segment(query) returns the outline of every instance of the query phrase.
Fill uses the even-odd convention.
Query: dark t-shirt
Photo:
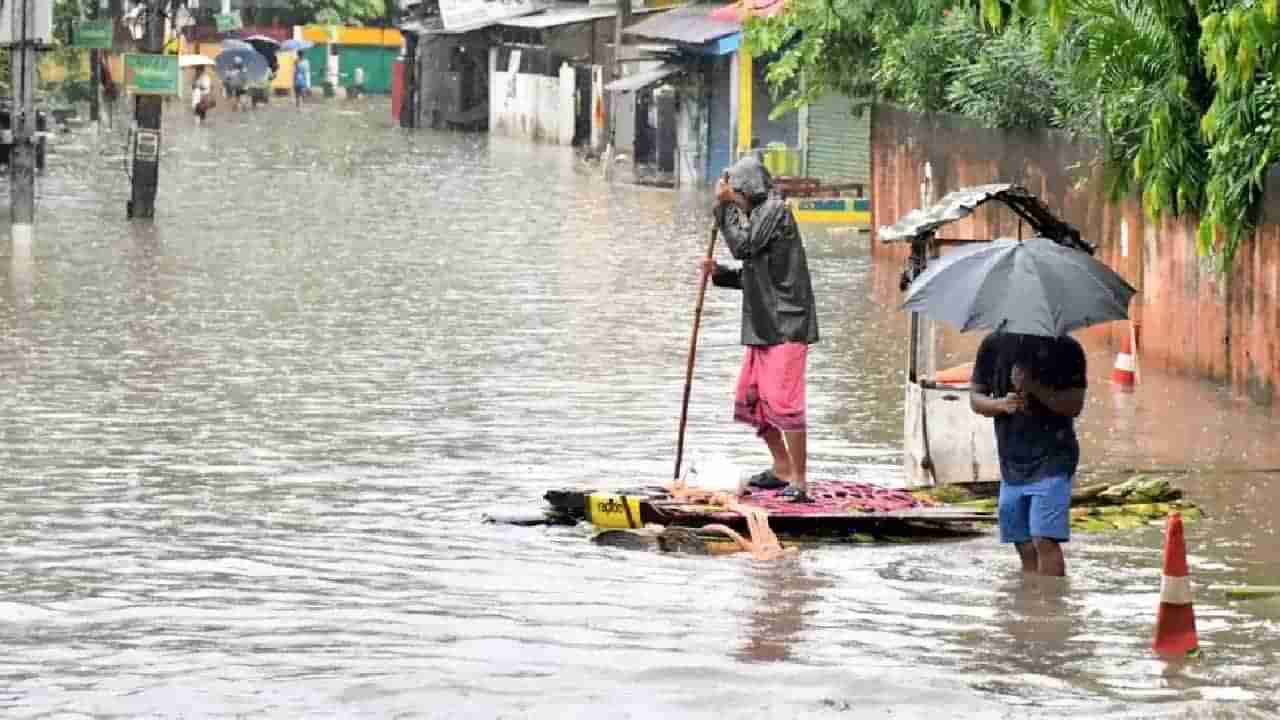
[[[994,418],[995,429],[1002,476],[1006,483],[1022,484],[1059,474],[1075,475],[1080,453],[1073,419],[1052,412],[1035,398],[1028,394],[1026,411]],[[1019,362],[1039,381],[1054,389],[1084,388],[1088,386],[1084,349],[1071,337],[1051,338],[997,332],[987,336],[979,348],[972,375],[972,384],[984,386],[991,397],[1000,398],[1010,391],[1011,370]]]

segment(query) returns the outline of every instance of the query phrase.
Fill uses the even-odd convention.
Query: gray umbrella
[[[1137,291],[1111,269],[1085,252],[1065,247],[1043,237],[1024,241],[1002,239],[951,253],[936,261],[910,284],[903,308],[949,323],[962,330],[989,329],[1013,333],[1054,337],[1095,324],[1127,318],[1129,301]]]

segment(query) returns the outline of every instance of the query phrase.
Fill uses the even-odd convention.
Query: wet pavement
[[[810,547],[784,563],[635,553],[590,545],[584,528],[521,528],[480,523],[488,509],[537,507],[546,488],[661,482],[671,472],[698,258],[709,230],[705,196],[600,183],[598,170],[563,149],[392,127],[385,100],[362,104],[313,104],[299,114],[280,104],[250,116],[217,112],[208,128],[169,114],[156,224],[127,224],[121,135],[65,137],[40,184],[36,243],[28,250],[0,242],[0,537],[0,713],[7,717],[722,717],[727,711],[765,717],[1274,717],[1280,602],[1229,602],[1205,589],[1209,583],[1278,582],[1279,421],[1212,385],[1147,369],[1138,393],[1116,396],[1106,384],[1112,355],[1090,353],[1092,390],[1081,431],[1087,473],[1167,469],[1210,516],[1187,532],[1204,658],[1189,665],[1166,665],[1148,651],[1160,581],[1161,528],[1073,538],[1067,585],[1023,586],[1012,552],[988,537],[944,544]],[[887,286],[898,268],[872,267],[861,236],[813,229],[806,234],[824,338],[810,355],[811,473],[816,477],[898,481],[905,323]],[[747,430],[731,425],[731,385],[738,364],[736,296],[710,291],[687,436],[692,457],[728,456],[745,469],[767,461]]]

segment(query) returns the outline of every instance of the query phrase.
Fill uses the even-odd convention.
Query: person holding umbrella
[[[1024,573],[1031,575],[1065,576],[1065,561],[1060,544],[1069,540],[1072,484],[1081,453],[1073,422],[1083,409],[1087,386],[1086,356],[1079,342],[1069,336],[1051,338],[998,331],[986,336],[978,349],[970,385],[970,404],[973,411],[994,420],[1001,476],[998,512],[1001,542],[1015,545]]]
[[[1001,473],[998,513],[1001,541],[1015,545],[1025,574],[1060,576],[1066,575],[1061,543],[1069,540],[1071,487],[1081,453],[1073,422],[1083,410],[1087,387],[1087,367],[1083,347],[1067,333],[1096,324],[1125,318],[1135,289],[1090,254],[1043,237],[1026,240],[1003,239],[945,255],[911,282],[903,307],[949,323],[962,330],[994,329],[980,344],[970,382],[970,406],[974,412],[993,419]]]
[[[310,86],[310,67],[309,62],[301,52],[297,52],[297,60],[294,67],[293,87],[295,96],[295,106],[300,109],[303,96],[307,94]]]
[[[314,45],[309,41],[291,38],[280,45],[279,50],[295,53],[295,60],[292,83],[295,99],[295,106],[300,108],[303,96],[308,95],[311,84],[311,71],[309,62],[303,52]]]
[[[735,392],[734,420],[753,426],[772,454],[772,467],[754,476],[748,484],[765,489],[790,486],[785,493],[798,502],[813,502],[808,494],[805,371],[808,346],[819,341],[816,307],[802,239],[789,205],[773,187],[768,170],[754,157],[744,157],[727,170],[716,186],[716,223],[734,258],[742,261],[741,269],[731,269],[704,258],[701,271],[711,273],[714,285],[742,290],[741,342],[747,349]]]
[[[244,66],[244,59],[236,55],[233,59],[233,68],[227,72],[224,83],[227,91],[231,98],[233,107],[237,110],[242,110],[242,99],[245,93],[248,80],[247,73]]]
[[[214,104],[211,79],[204,64],[196,67],[192,85],[192,106],[193,112],[197,119],[198,124],[203,124],[208,111]]]

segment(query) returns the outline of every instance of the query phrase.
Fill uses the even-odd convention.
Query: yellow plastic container
[[[642,527],[639,498],[607,493],[593,493],[587,497],[587,519],[598,528],[609,529],[638,529]]]
[[[773,176],[795,176],[799,174],[799,155],[798,151],[788,148],[785,144],[776,142],[767,144],[763,154],[763,163]]]

